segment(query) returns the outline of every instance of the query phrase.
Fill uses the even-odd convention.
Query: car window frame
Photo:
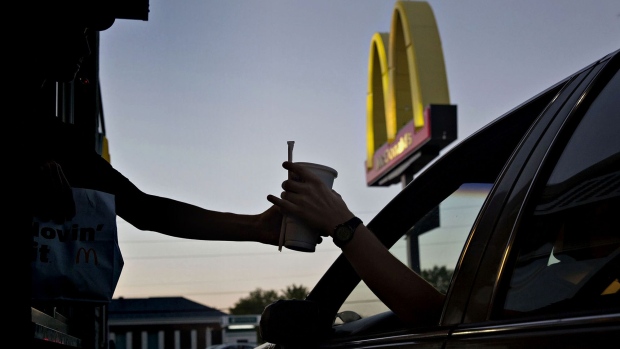
[[[554,138],[553,142],[546,152],[543,160],[537,171],[530,187],[529,193],[520,210],[519,223],[514,225],[514,229],[511,233],[511,253],[506,259],[505,272],[501,274],[492,302],[493,306],[489,315],[490,319],[503,319],[502,312],[503,305],[507,291],[518,256],[521,240],[525,240],[527,236],[519,237],[519,227],[533,210],[542,191],[546,186],[549,177],[555,168],[569,141],[593,102],[598,98],[601,91],[605,88],[612,77],[620,72],[620,56],[616,55],[613,59],[603,61],[598,70],[593,70],[594,76],[590,81],[584,82],[585,88],[579,97],[579,101],[561,123],[561,127]],[[540,312],[522,316],[526,318],[552,318],[561,316],[566,317],[571,311],[565,312]],[[585,309],[581,311],[576,311],[573,313],[587,313],[592,311]]]
[[[500,295],[506,287],[506,271],[510,270],[516,259],[513,250],[522,216],[528,209],[540,183],[546,183],[546,179],[556,160],[554,156],[560,155],[549,151],[561,145],[562,139],[559,135],[572,131],[565,128],[567,120],[581,117],[585,111],[584,103],[595,87],[605,80],[605,75],[616,68],[617,62],[609,66],[612,56],[617,61],[620,57],[617,51],[574,74],[561,92],[541,117],[540,121],[525,139],[519,150],[511,160],[504,172],[502,180],[498,181],[497,190],[503,194],[495,197],[494,205],[499,208],[494,212],[486,212],[481,219],[484,226],[492,232],[487,249],[483,255],[479,270],[467,299],[466,311],[461,318],[463,323],[470,324],[493,321],[500,321],[496,315],[493,305],[502,302]]]
[[[606,346],[609,341],[616,340],[620,323],[620,312],[615,308],[610,311],[586,314],[577,312],[560,314],[547,314],[525,317],[501,319],[494,316],[493,305],[503,307],[503,302],[496,292],[503,291],[510,279],[505,277],[512,266],[515,243],[515,232],[518,231],[520,215],[531,206],[529,199],[538,193],[531,190],[533,184],[546,183],[545,170],[554,166],[556,161],[550,157],[545,158],[552,147],[550,143],[556,140],[563,141],[563,137],[556,137],[558,129],[564,126],[567,118],[576,117],[580,119],[588,105],[588,99],[593,98],[597,95],[597,88],[607,81],[604,75],[610,76],[618,70],[620,63],[620,49],[584,70],[593,74],[584,79],[580,85],[574,89],[577,93],[577,103],[568,103],[568,114],[562,112],[558,119],[553,115],[544,116],[541,124],[545,132],[536,139],[529,139],[536,145],[520,152],[523,162],[513,163],[518,173],[517,182],[507,180],[498,184],[498,189],[507,203],[499,209],[500,217],[487,216],[483,218],[496,225],[489,246],[472,290],[478,291],[469,295],[469,302],[461,324],[455,325],[443,348],[462,348],[464,342],[473,347],[477,344],[484,346],[537,347],[597,348]]]
[[[554,146],[557,150],[551,149],[554,161],[547,172],[552,173],[539,181],[536,195],[524,216],[524,230],[517,233],[523,236],[519,244],[514,246],[520,249],[534,241],[530,237],[528,221],[541,221],[532,213],[540,209],[547,211],[552,208],[562,208],[561,212],[574,212],[566,217],[557,217],[558,211],[551,216],[544,215],[544,221],[549,222],[551,217],[556,216],[551,222],[565,222],[578,218],[573,223],[568,225],[567,236],[563,234],[555,240],[554,247],[541,255],[559,262],[554,255],[558,252],[564,262],[544,268],[565,270],[569,266],[582,267],[595,265],[597,260],[601,263],[603,255],[598,255],[599,260],[592,255],[594,247],[589,239],[602,239],[601,235],[590,234],[591,230],[585,226],[574,229],[569,227],[579,227],[584,221],[582,210],[586,216],[595,214],[594,208],[602,204],[614,206],[604,220],[592,220],[591,224],[595,225],[614,221],[611,217],[619,212],[620,198],[613,186],[614,179],[620,177],[620,144],[617,139],[620,120],[620,71],[616,69],[605,69],[599,75],[592,91],[585,96],[579,114],[565,122],[564,131],[556,143],[561,143],[561,147]],[[612,298],[584,297],[588,288],[582,289],[573,296],[569,296],[576,288],[578,283],[566,283],[571,292],[565,294],[568,298],[549,299],[547,306],[521,313],[509,311],[504,314],[505,317],[527,315],[537,312],[550,314],[554,312],[591,312],[597,315],[602,309],[611,307]],[[557,184],[567,174],[572,174],[572,178],[583,178],[576,187],[571,190],[571,203],[564,201],[545,202],[540,199],[543,192],[547,192],[551,181]],[[584,178],[584,174],[598,171],[600,177],[596,181],[599,185],[593,186],[594,178]],[[598,240],[609,248],[620,240]],[[607,255],[606,268],[616,264],[611,261],[613,255]],[[603,245],[599,245],[598,253],[608,253],[601,250]],[[573,245],[567,249],[561,242]],[[549,293],[546,289],[538,292],[545,294]],[[575,204],[579,205],[579,211],[575,211]],[[617,232],[620,228],[616,227],[612,230]],[[603,301],[597,308],[597,301]],[[502,315],[498,310],[498,318]],[[576,251],[577,246],[581,252]],[[545,178],[547,183],[542,183]]]

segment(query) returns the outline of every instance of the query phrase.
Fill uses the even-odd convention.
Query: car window
[[[402,238],[390,248],[390,252],[400,260],[421,275],[438,289],[444,293],[446,292],[453,272],[472,226],[491,188],[491,183],[469,183],[463,185],[457,190],[446,198],[435,208],[429,212],[419,221],[407,231],[403,233]],[[354,311],[362,317],[367,317],[389,310],[372,292],[363,281],[353,291],[339,310],[342,311]]]
[[[508,317],[529,314],[608,308],[619,305],[620,283],[620,73],[616,73],[586,111],[558,157],[556,163],[526,216],[517,234],[521,246],[504,299],[502,317]]]

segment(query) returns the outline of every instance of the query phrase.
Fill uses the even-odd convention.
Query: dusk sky
[[[389,32],[395,2],[382,0],[279,0],[182,1],[150,0],[149,21],[117,20],[113,27],[101,33],[100,74],[107,135],[110,142],[111,164],[147,193],[168,197],[216,211],[257,214],[269,208],[268,194],[279,195],[286,173],[280,164],[287,159],[287,141],[295,141],[293,161],[317,162],[334,168],[339,172],[332,188],[342,195],[351,210],[366,223],[403,188],[399,185],[388,187],[367,187],[365,178],[366,142],[366,102],[370,41],[375,32]],[[557,82],[620,47],[620,3],[616,0],[522,0],[518,1],[447,0],[428,1],[434,13],[442,43],[451,103],[458,107],[458,143],[478,129]],[[340,253],[330,239],[325,239],[314,253],[303,253],[255,243],[183,240],[137,229],[118,218],[120,247],[126,264],[114,296],[130,298],[180,296],[225,311],[256,288],[279,291],[292,284],[312,287]]]

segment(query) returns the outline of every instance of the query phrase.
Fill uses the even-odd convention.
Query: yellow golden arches
[[[375,33],[372,38],[370,48],[368,72],[369,70],[368,82],[367,105],[367,168],[372,167],[372,159],[377,147],[387,142],[386,115],[386,108],[385,101],[388,94],[388,85],[389,79],[387,53],[386,46],[389,37],[387,33]]]
[[[388,140],[392,140],[398,129],[406,124],[413,118],[416,130],[424,125],[423,108],[430,104],[449,104],[449,96],[442,48],[437,26],[432,10],[427,2],[407,1],[397,1],[393,15],[391,26],[388,57],[390,80],[389,84],[388,121]]]
[[[399,129],[413,120],[416,131],[424,126],[424,107],[433,104],[450,104],[449,95],[443,54],[438,30],[432,10],[427,2],[409,1],[396,1],[392,19],[387,54],[372,51],[382,48],[385,50],[385,44],[378,45],[375,34],[371,42],[371,55],[369,59],[369,90],[367,100],[367,168],[372,168],[373,153],[383,145],[383,138],[377,133],[386,131],[385,140],[389,143],[393,141]],[[387,57],[388,65],[387,94],[384,76],[384,70],[381,64],[373,64],[377,57]],[[385,108],[383,113],[377,112],[377,107],[383,104]],[[386,126],[380,128],[375,126],[384,121]],[[385,98],[379,101],[381,94]],[[381,83],[376,80],[380,76]],[[379,68],[381,73],[375,72]]]

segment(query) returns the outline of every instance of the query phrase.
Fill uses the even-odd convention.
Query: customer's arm
[[[413,271],[391,254],[388,250],[366,226],[360,225],[356,230],[352,240],[343,247],[343,252],[360,277],[379,299],[404,321],[415,323],[431,325],[438,322],[444,299],[444,296],[418,274]]]
[[[391,254],[388,250],[363,223],[356,228],[352,239],[343,248],[343,253],[368,287],[398,316],[404,321],[422,324],[437,324],[445,296],[440,292]],[[285,162],[282,167],[295,173],[302,181],[287,180],[283,184],[284,191],[279,198],[269,194],[268,200],[281,209],[283,213],[295,216],[321,231],[323,236],[331,236],[336,226],[349,220],[354,216],[338,193],[324,185],[314,174],[293,163]]]

